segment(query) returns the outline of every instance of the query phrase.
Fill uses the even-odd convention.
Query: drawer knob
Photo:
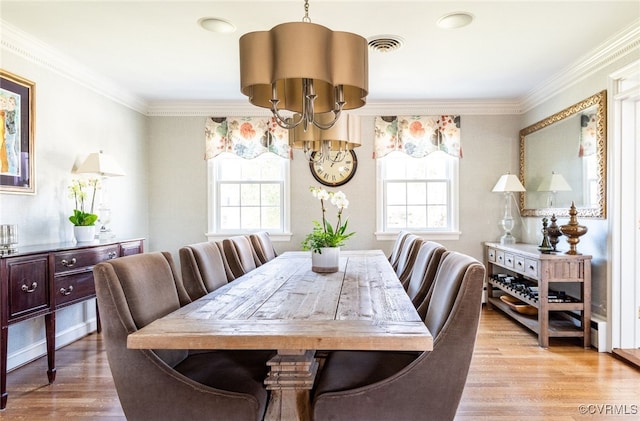
[[[72,258],[72,259],[68,261],[69,260],[63,259],[61,262],[62,265],[69,268],[73,267],[76,263],[77,262],[76,258]]]
[[[24,283],[21,287],[21,290],[28,293],[32,293],[36,290],[38,286],[37,282],[33,282],[30,287],[25,284]]]
[[[117,256],[117,252],[113,251],[112,251],[108,253],[108,258],[111,259],[115,259]]]
[[[74,289],[72,285],[67,288],[62,288],[60,289],[60,293],[65,296],[67,296],[71,294],[73,290]]]
[[[530,269],[531,271],[535,270],[535,267],[532,265],[530,265],[529,267],[529,271]]]

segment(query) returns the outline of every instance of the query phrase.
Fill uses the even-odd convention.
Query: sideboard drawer
[[[55,278],[54,287],[55,304],[56,308],[68,304],[78,301],[82,301],[95,296],[95,286],[92,272],[90,271],[64,276],[58,276]]]
[[[525,274],[535,279],[538,279],[539,273],[539,261],[531,259],[525,259]]]
[[[495,262],[496,260],[496,250],[492,248],[488,248],[487,253],[488,260],[491,262]]]
[[[98,247],[87,249],[74,250],[55,253],[55,274],[59,274],[67,272],[82,270],[88,267],[91,268],[98,263],[107,260],[115,258],[119,256],[119,245],[113,245]]]
[[[13,319],[43,310],[47,310],[50,306],[49,298],[48,263],[48,255],[42,255],[36,257],[9,259],[7,263],[8,279],[9,319]]]

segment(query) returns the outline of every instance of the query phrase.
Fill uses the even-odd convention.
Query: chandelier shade
[[[359,117],[351,114],[343,113],[341,118],[329,129],[321,129],[315,126],[310,127],[305,131],[301,125],[289,130],[289,144],[291,148],[298,149],[302,149],[306,151],[320,151],[323,145],[328,145],[331,151],[346,151],[361,146],[360,121]],[[322,114],[317,114],[316,117],[322,125],[331,120],[332,116],[331,112]],[[295,120],[299,116],[293,116]]]
[[[354,33],[334,31],[309,21],[282,23],[269,30],[247,33],[240,38],[240,69],[241,91],[253,105],[271,110],[281,126],[290,129],[301,123],[306,129],[309,124],[325,129],[334,124],[342,110],[356,109],[365,105],[368,92],[368,45],[366,39]],[[332,117],[328,123],[321,123],[316,114],[331,113]],[[290,112],[288,116],[280,114],[283,109]],[[299,114],[291,120],[292,113]]]

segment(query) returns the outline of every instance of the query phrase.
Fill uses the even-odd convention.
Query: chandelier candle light
[[[504,214],[500,223],[504,231],[503,235],[500,239],[500,243],[504,245],[515,244],[516,240],[511,232],[514,227],[514,222],[511,211],[513,192],[522,192],[526,191],[519,179],[514,175],[508,173],[501,176],[492,191],[504,193]]]
[[[365,105],[368,88],[368,44],[366,39],[353,33],[333,31],[323,26],[311,23],[308,12],[309,4],[305,1],[305,14],[301,22],[292,22],[280,24],[267,31],[250,32],[242,36],[239,40],[241,91],[253,105],[270,109],[278,124],[285,129],[292,129],[301,124],[305,132],[312,125],[322,129],[327,129],[333,126],[339,118],[343,110],[357,109]],[[281,115],[283,109],[297,114],[293,117]],[[329,112],[328,122],[317,115]]]

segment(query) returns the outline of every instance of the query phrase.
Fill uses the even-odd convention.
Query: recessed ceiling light
[[[198,24],[204,29],[212,32],[221,33],[230,33],[235,32],[236,28],[233,24],[223,19],[210,17],[198,19]]]
[[[469,25],[473,20],[473,15],[467,12],[454,12],[445,15],[441,17],[437,20],[437,26],[443,29],[455,29],[463,27]]]

